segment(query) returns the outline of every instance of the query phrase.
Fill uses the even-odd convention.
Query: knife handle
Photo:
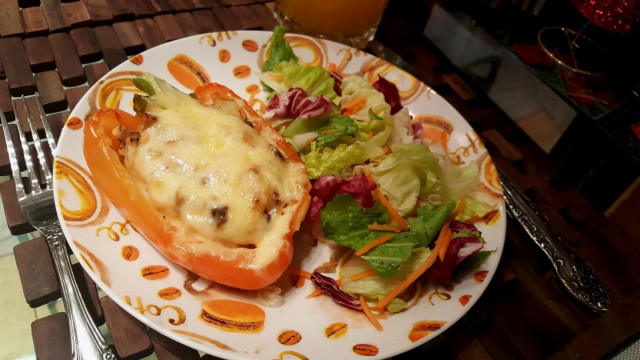
[[[508,212],[523,228],[531,238],[550,260],[554,271],[563,289],[579,302],[593,311],[602,314],[608,310],[610,303],[610,299],[593,269],[587,262],[577,256],[564,242],[553,228],[539,212],[531,200],[526,197],[501,170],[497,169],[502,181],[502,186]]]

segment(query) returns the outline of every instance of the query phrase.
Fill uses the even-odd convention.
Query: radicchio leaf
[[[341,96],[342,94],[341,86],[342,82],[342,76],[335,72],[330,72],[330,74],[334,79],[334,91],[338,94],[336,95]]]
[[[454,220],[451,223],[450,227],[453,233],[453,238],[452,238],[443,261],[438,259],[431,267],[427,273],[430,278],[447,283],[451,283],[452,279],[452,275],[455,268],[461,261],[473,255],[479,251],[484,247],[484,243],[477,235],[479,232],[472,223]],[[466,229],[471,231],[469,236],[457,236],[455,235]]]
[[[422,124],[418,122],[414,123],[412,123],[413,139],[413,143],[422,143],[422,133],[423,131]]]
[[[316,96],[309,96],[302,88],[293,88],[276,95],[269,101],[266,107],[266,111],[264,115],[265,120],[275,117],[280,118],[288,117],[293,118],[309,118],[323,114],[331,110],[331,103],[328,97],[324,95]]]
[[[370,208],[376,203],[371,193],[376,188],[376,184],[362,175],[358,175],[354,176],[350,179],[346,179],[324,175],[320,175],[311,188],[310,194],[312,198],[310,207],[307,216],[310,218],[314,218],[326,204],[330,202],[334,197],[340,194],[347,193],[361,205],[366,208]]]
[[[362,307],[360,304],[358,299],[349,295],[341,290],[335,280],[329,277],[323,275],[317,272],[313,272],[310,277],[311,281],[315,287],[323,291],[327,295],[335,302],[340,305],[348,307],[355,310],[362,311]]]
[[[403,107],[401,103],[399,92],[395,84],[385,79],[384,77],[380,76],[378,80],[373,84],[374,89],[375,89],[383,94],[385,99],[385,102],[389,104],[391,108],[390,112],[392,115],[400,111]]]

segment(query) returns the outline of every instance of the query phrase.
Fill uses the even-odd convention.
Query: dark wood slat
[[[149,0],[128,0],[129,5],[134,13],[135,17],[142,17],[151,15],[155,14],[155,11]]]
[[[107,22],[113,20],[113,13],[112,13],[107,0],[79,0],[83,2],[94,24]]]
[[[180,11],[191,10],[195,8],[193,1],[189,0],[171,0],[172,5],[173,5],[176,10],[176,11]]]
[[[25,234],[34,230],[32,226],[26,222],[18,207],[17,197],[13,180],[8,180],[0,183],[0,196],[1,196],[8,228],[13,235]],[[2,168],[9,168],[8,159],[6,156],[6,146],[3,137],[0,141],[0,145],[2,145],[4,150],[0,152],[0,160],[2,160]],[[19,140],[15,127],[12,127],[12,136],[14,140],[14,144],[17,144]],[[18,149],[20,157],[22,156],[22,151]]]
[[[85,71],[89,85],[90,86],[94,85],[96,82],[110,70],[108,65],[104,62],[98,62],[96,63],[89,64],[84,67]]]
[[[113,28],[117,34],[120,41],[125,50],[129,54],[137,54],[145,49],[145,43],[137,29],[136,24],[132,21],[127,21],[123,22],[120,22],[113,24]]]
[[[127,55],[119,39],[117,34],[111,26],[106,25],[94,28],[95,33],[103,55],[104,60],[111,69],[123,62],[127,60]]]
[[[9,90],[8,84],[6,80],[0,80],[0,110],[9,118],[13,119],[13,111],[11,103],[11,96]]]
[[[18,0],[18,5],[22,8],[32,7],[39,6],[39,0]]]
[[[125,0],[109,0],[108,3],[112,13],[115,19],[121,20],[128,19],[133,19],[135,13],[129,4],[129,1]]]
[[[42,8],[38,6],[34,7],[24,8],[21,11],[22,18],[24,23],[26,35],[30,35],[43,34],[48,31],[48,24],[46,19],[45,14]]]
[[[79,262],[72,265],[74,275],[77,280],[79,289],[89,312],[94,322],[99,326],[104,323],[104,314],[100,302],[100,297],[99,297],[96,285],[87,273],[86,273]]]
[[[175,10],[175,8],[171,1],[172,0],[150,0],[150,2],[153,7],[158,14],[166,13]]]
[[[89,87],[90,86],[84,85],[82,86],[81,86],[70,88],[65,89],[65,91],[70,110],[74,110],[73,109],[84,94],[88,91]]]
[[[70,31],[70,35],[75,45],[79,57],[82,62],[91,62],[99,60],[102,54],[98,41],[92,28],[82,27]]]
[[[13,249],[15,259],[25,298],[30,307],[35,308],[46,304],[61,297],[60,286],[52,257],[46,241],[43,237],[39,237],[17,245]]]
[[[203,9],[210,8],[214,6],[214,1],[212,0],[192,0],[196,9]]]
[[[67,23],[62,10],[62,3],[57,0],[41,0],[41,6],[44,12],[45,17],[50,31],[54,32],[68,29],[69,25]]]
[[[36,356],[38,360],[50,360],[71,359],[71,343],[68,322],[66,313],[57,313],[34,321],[31,325],[32,334]]]
[[[189,12],[183,12],[175,15],[176,20],[187,36],[199,34],[205,32],[200,25],[196,20],[193,14]]]
[[[39,95],[40,100],[46,113],[56,112],[61,111],[67,108],[66,97],[62,83],[58,74],[56,71],[51,70],[35,74],[36,85]]]
[[[112,300],[108,297],[102,297],[101,303],[104,313],[105,320],[111,334],[116,351],[119,357],[125,359],[141,358],[152,353],[153,349],[151,341],[146,331],[146,327],[140,322],[120,307]]]
[[[28,58],[21,39],[16,37],[0,38],[0,58],[2,61],[11,93],[15,95],[22,94],[29,94],[35,92],[35,82],[29,64]]]
[[[234,6],[230,8],[231,12],[232,12],[234,17],[240,21],[240,25],[239,29],[258,29],[262,26],[260,20],[252,10],[247,6],[244,5],[240,6]]]
[[[275,21],[272,13],[265,5],[261,4],[254,4],[249,6],[249,7],[256,17],[260,23],[260,27],[264,30],[272,30],[275,25]]]
[[[69,111],[64,111],[56,113],[47,115],[46,121],[47,121],[53,133],[55,140],[57,141],[65,124],[68,117],[70,113]]]
[[[20,35],[24,34],[25,30],[22,24],[20,11],[17,0],[0,0],[0,36],[5,36]]]
[[[242,29],[242,20],[236,17],[233,11],[228,7],[218,7],[212,9],[212,10],[220,24],[221,24],[224,30],[238,30]]]
[[[154,354],[158,360],[199,360],[200,358],[198,351],[176,342],[149,328],[148,334],[154,347]]]
[[[65,18],[67,23],[72,27],[85,26],[91,24],[91,17],[85,5],[82,1],[74,1],[76,2],[63,3],[62,7]]]
[[[1,57],[0,59],[0,79],[5,79],[6,77],[6,76],[3,64],[2,65]]]
[[[163,15],[159,15],[153,18],[156,22],[166,41],[170,41],[185,37],[185,33],[180,26],[172,14],[167,14]]]
[[[212,32],[221,31],[225,29],[213,13],[212,11],[207,9],[208,10],[198,10],[193,12],[193,15],[196,21],[203,30],[205,32]]]
[[[55,65],[54,58],[49,43],[46,38],[42,36],[30,37],[25,39],[23,43],[29,62],[33,71],[37,72],[45,70],[54,69]]]
[[[157,24],[153,19],[149,18],[135,20],[135,25],[141,36],[144,42],[147,49],[148,49],[161,44],[165,42],[164,36],[160,30]]]
[[[48,39],[51,45],[56,65],[63,84],[66,86],[74,86],[84,83],[86,80],[80,59],[74,43],[71,37],[68,33],[56,33],[48,36]]]

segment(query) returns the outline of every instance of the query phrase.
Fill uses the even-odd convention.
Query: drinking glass
[[[374,36],[383,13],[389,0],[275,0],[274,9],[277,22],[282,25],[286,25],[293,32],[329,39],[346,44],[362,50]]]

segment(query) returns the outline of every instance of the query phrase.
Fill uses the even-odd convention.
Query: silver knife
[[[608,293],[604,290],[600,281],[592,268],[587,262],[575,255],[549,223],[539,212],[531,200],[496,166],[501,179],[503,192],[508,214],[519,223],[529,236],[550,260],[557,278],[562,288],[579,303],[596,313],[603,314],[608,310],[611,302]],[[369,43],[368,48],[377,56],[395,65],[417,77],[415,69],[390,48],[375,40]]]

